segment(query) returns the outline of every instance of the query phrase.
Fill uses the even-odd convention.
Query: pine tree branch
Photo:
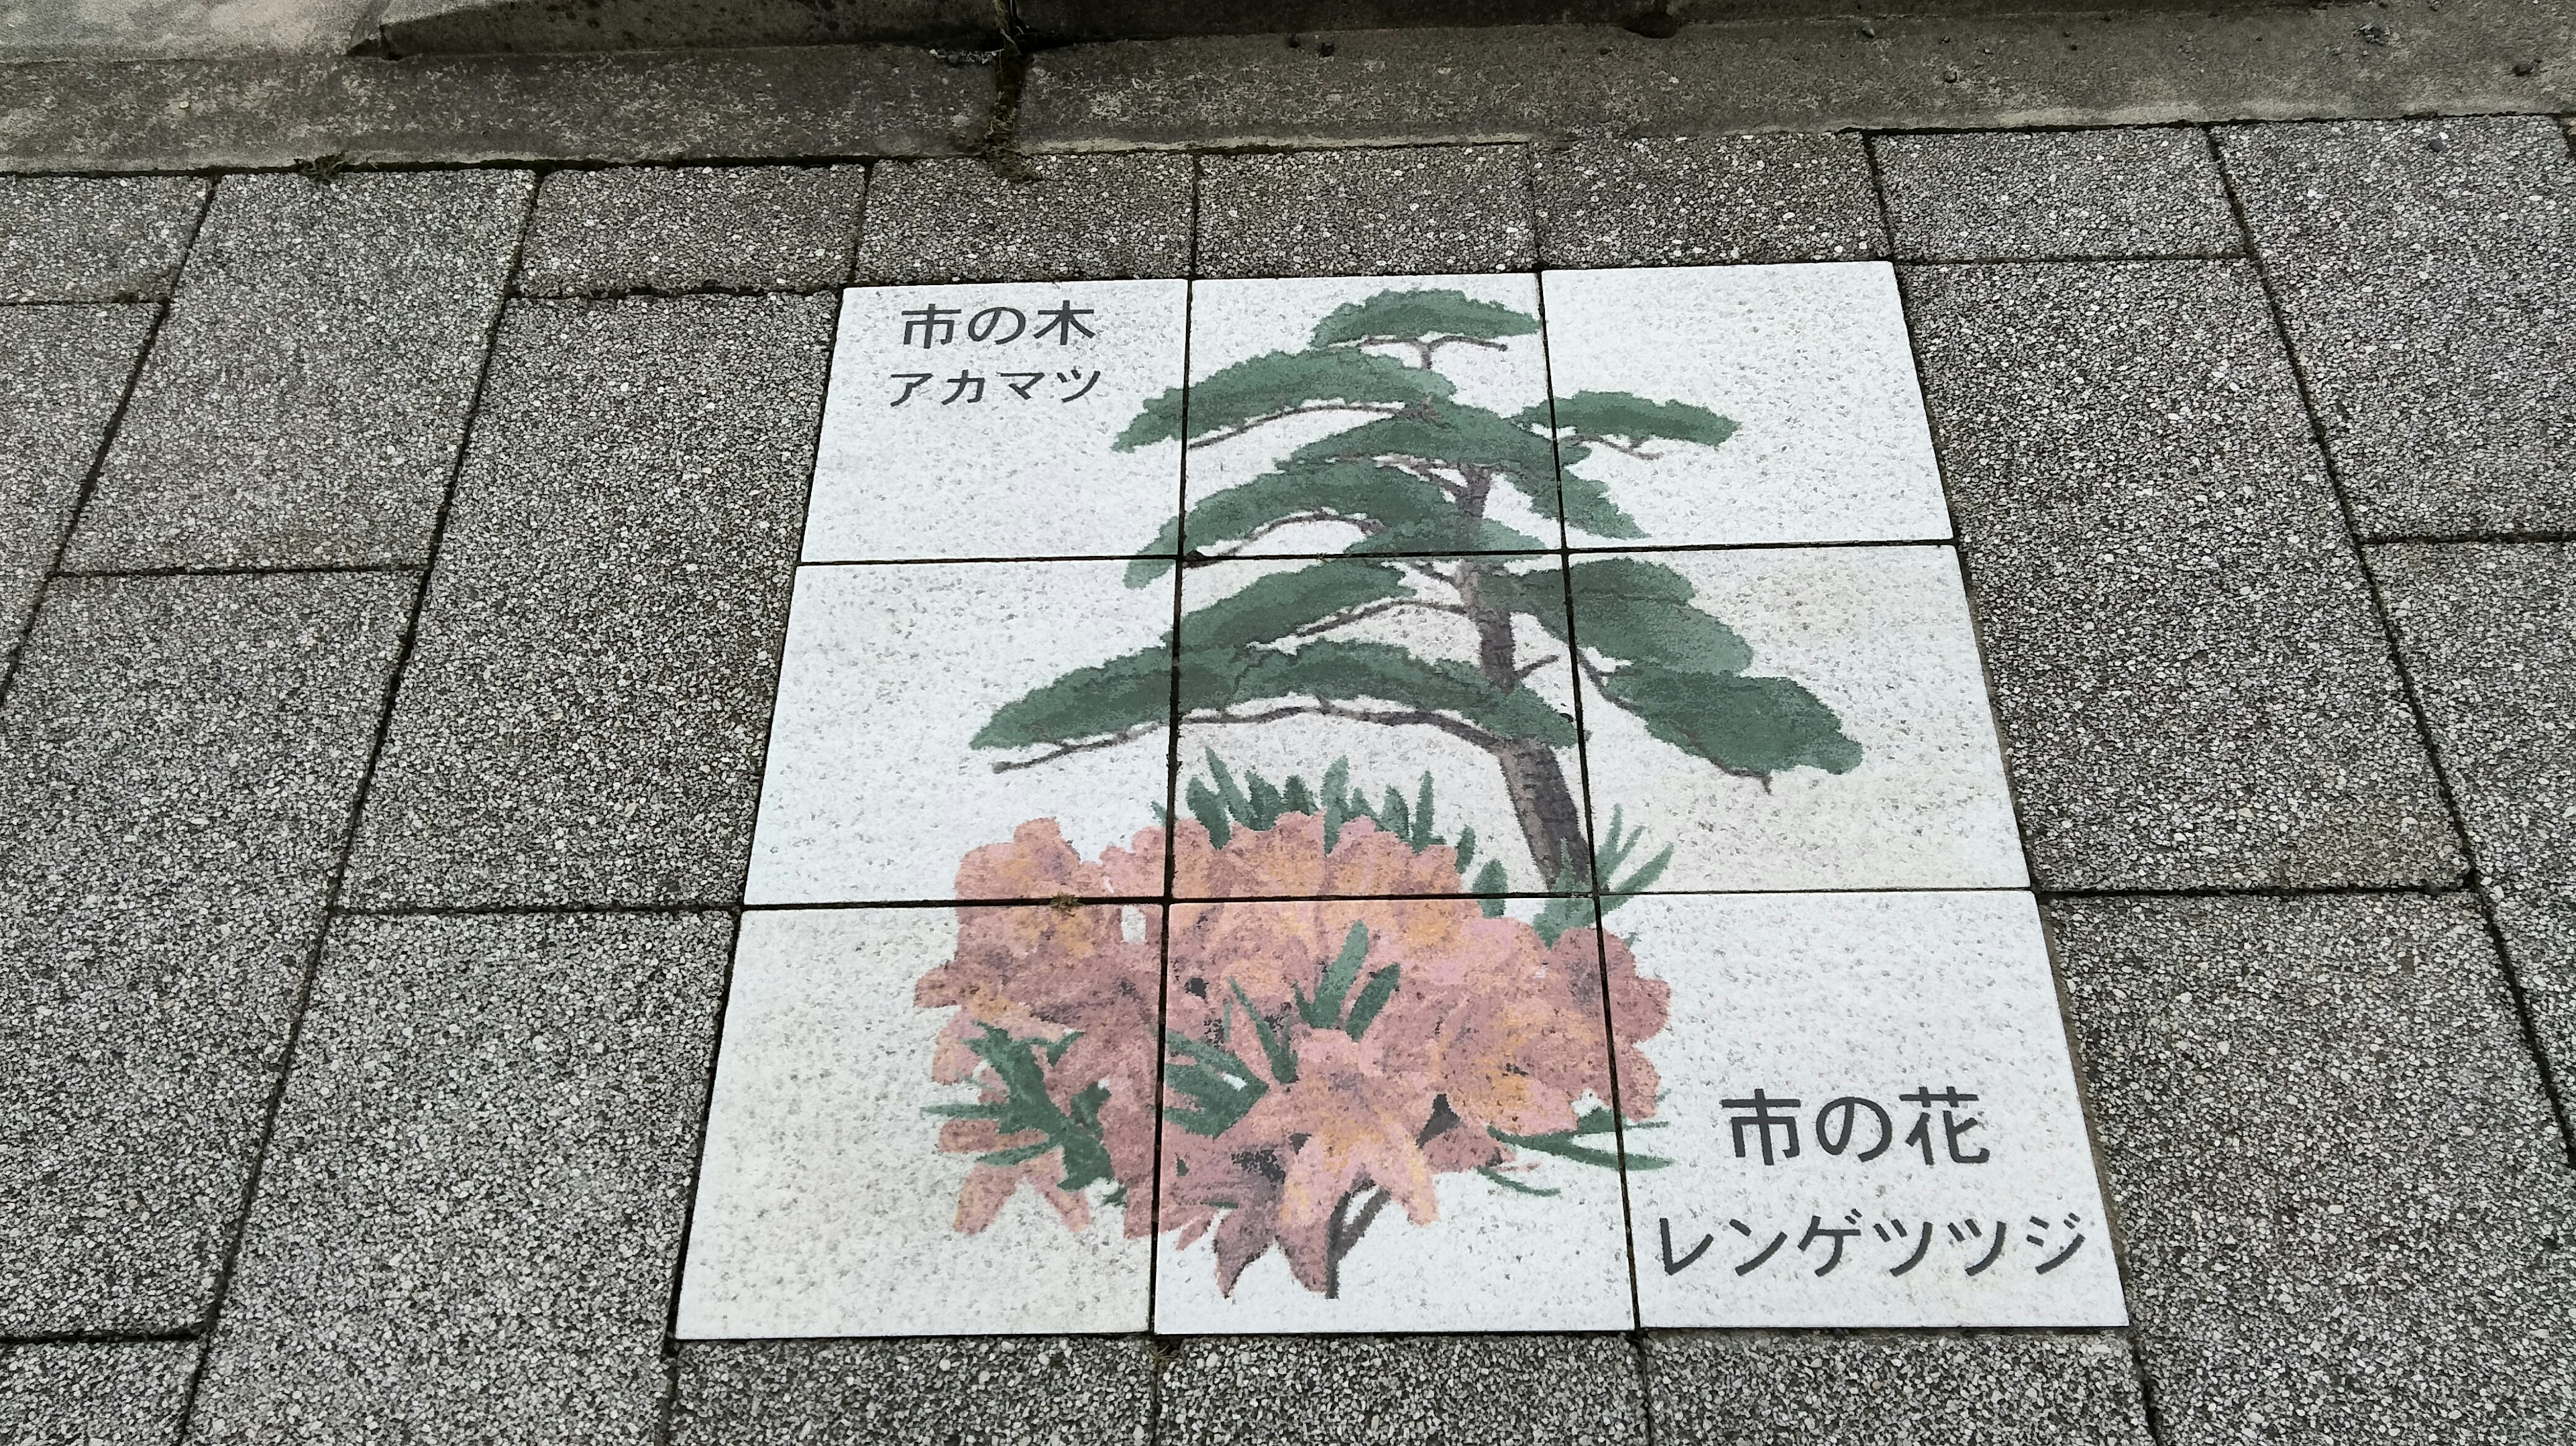
[[[997,761],[990,766],[995,773],[1016,771],[1041,765],[1075,754],[1109,748],[1160,730],[1164,726],[1160,719],[1152,722],[1139,724],[1103,737],[1076,743],[1061,744],[1036,757],[1015,761]]]
[[[1341,514],[1327,509],[1319,508],[1306,512],[1288,515],[1263,524],[1235,542],[1231,547],[1217,550],[1200,551],[1197,556],[1206,561],[1226,560],[1241,555],[1244,549],[1262,538],[1290,526],[1305,523],[1340,523],[1352,526],[1364,536],[1375,536],[1387,530],[1384,525],[1368,518]]]
[[[1332,615],[1291,631],[1286,637],[1304,637],[1313,636],[1375,616],[1402,610],[1418,610],[1464,616],[1466,612],[1464,606],[1418,598],[1403,598],[1388,600],[1361,606]]]
[[[1500,736],[1444,714],[1425,710],[1398,710],[1376,711],[1342,707],[1329,700],[1318,699],[1313,702],[1284,706],[1250,714],[1236,714],[1220,711],[1193,713],[1182,718],[1183,727],[1195,724],[1257,724],[1298,716],[1316,716],[1394,726],[1428,726],[1483,748],[1497,748],[1507,741]]]
[[[1273,422],[1298,415],[1338,412],[1361,412],[1379,416],[1397,416],[1406,409],[1395,404],[1322,403],[1289,408],[1250,419],[1230,429],[1209,434],[1188,443],[1191,450],[1197,450],[1240,436]]]

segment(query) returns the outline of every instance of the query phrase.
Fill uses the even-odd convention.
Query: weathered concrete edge
[[[1928,129],[2576,112],[2576,20],[2567,10],[2470,2],[2390,19],[2384,45],[2358,36],[2382,11],[2276,9],[2213,15],[2134,14],[1698,25],[1660,42],[1607,26],[1363,33],[1340,37],[1329,59],[1263,39],[1229,37],[1074,47],[1033,56],[1018,121],[1017,142],[1029,150],[1251,147],[1734,133],[1763,130]]]
[[[357,164],[475,164],[518,161],[665,161],[960,154],[980,144],[993,112],[993,67],[911,47],[851,46],[715,51],[413,59],[266,57],[250,60],[43,62],[0,67],[0,171],[120,172],[283,167],[326,156]]]
[[[0,171],[164,171],[282,167],[329,155],[362,165],[823,159],[970,154],[993,137],[1031,151],[1390,145],[1782,130],[1899,129],[2303,119],[2436,114],[2576,112],[2576,18],[2540,7],[2459,0],[2442,10],[2409,14],[2384,45],[2355,41],[2355,10],[2268,10],[2247,16],[2012,16],[1954,21],[1799,22],[1696,26],[1660,42],[1608,26],[1353,33],[1327,58],[1267,36],[1073,46],[1032,56],[1016,107],[996,109],[1006,68],[909,47],[848,46],[573,55],[22,63],[0,67]]]

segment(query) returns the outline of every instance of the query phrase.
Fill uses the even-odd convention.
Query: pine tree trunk
[[[1579,810],[1557,754],[1539,739],[1503,739],[1487,748],[1500,766],[1517,819],[1537,870],[1539,888],[1552,887],[1568,864],[1580,870],[1590,864]],[[1458,593],[1479,638],[1479,669],[1487,681],[1504,690],[1519,686],[1511,612],[1485,599],[1480,583],[1493,564],[1464,560],[1457,565]]]

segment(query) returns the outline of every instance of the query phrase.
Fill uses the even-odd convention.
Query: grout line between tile
[[[2351,549],[2409,715],[2430,764],[2436,787],[2473,884],[2487,877],[2452,776],[2452,769],[2431,722],[2421,688],[2410,665],[2382,582],[2365,545],[2342,465],[2329,444],[2310,371],[2295,343],[2281,292],[2244,206],[2226,150],[2213,144],[2222,187],[2241,232],[2247,238],[2249,262],[2263,293],[2276,340],[2290,368],[2309,427],[2311,443],[2323,467],[2345,528],[2344,544]],[[2526,989],[2486,889],[2469,889],[2546,1102],[2558,1126],[2569,1166],[2576,1167],[2576,1122],[2546,1046]]]
[[[436,562],[482,404],[507,307],[507,294],[523,253],[533,215],[537,187],[531,184],[523,206],[508,271],[495,291],[484,327],[482,351],[426,549],[427,562],[417,572],[407,617],[379,692],[376,728],[363,770],[346,809],[338,853],[296,984],[289,1019],[247,1176],[241,1184],[234,1224],[220,1254],[206,1326],[207,1345],[191,1370],[178,1413],[183,1434],[193,1424],[201,1389],[211,1362],[223,1311],[251,1222],[287,1088],[295,1070],[301,1036],[365,812],[393,722],[404,675],[420,633]]]
[[[1145,1330],[1150,1337],[1156,1321],[1161,1247],[1160,1198],[1165,1121],[1169,979],[1171,971],[1172,900],[1176,884],[1182,697],[1181,628],[1184,604],[1184,566],[1170,568],[1169,691],[1167,708],[1162,895],[1158,933],[1155,1033],[1149,1042],[1154,1057],[1153,1142],[1148,1201],[1149,1214]],[[1190,376],[1193,356],[1195,281],[1185,282],[1181,360],[1180,445],[1176,462],[1175,495],[1175,534],[1185,551],[1188,497]],[[1157,1359],[1152,1377],[1148,1417],[1148,1434],[1159,1431],[1161,1361]],[[1198,224],[1196,165],[1194,159],[1191,213],[1193,248]]]
[[[1560,545],[1558,564],[1561,594],[1565,611],[1565,642],[1576,738],[1575,752],[1585,834],[1584,878],[1588,881],[1592,929],[1595,936],[1596,978],[1602,1004],[1599,1025],[1610,1094],[1609,1107],[1617,1159],[1620,1211],[1628,1279],[1632,1329],[1643,1328],[1634,1205],[1630,1193],[1625,1141],[1625,1111],[1618,1071],[1617,1033],[1608,975],[1606,909],[1602,894],[1600,829],[1589,774],[1589,734],[1585,721],[1581,647],[1570,574],[1570,527],[1563,515],[1561,447],[1543,275],[1532,278],[1538,318],[1544,396],[1549,416],[1549,443],[1557,474]]]

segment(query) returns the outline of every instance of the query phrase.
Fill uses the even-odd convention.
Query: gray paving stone
[[[534,177],[519,170],[344,174],[324,184],[291,174],[230,175],[221,182],[71,548],[70,565],[88,570],[422,562],[452,468],[490,327],[514,254]]]
[[[24,176],[0,178],[0,302],[136,301],[167,297],[212,184],[201,177],[147,176],[109,178]]]
[[[1535,262],[1526,153],[1518,146],[1446,146],[1207,156],[1201,160],[1197,273],[1209,277],[1468,273],[1529,269]]]
[[[58,580],[33,624],[0,728],[0,966],[0,1154],[0,1335],[177,1331],[201,1324],[242,1196],[292,1007],[314,943],[413,590],[408,579],[361,574]]]
[[[200,1349],[193,1340],[127,1343],[90,1342],[0,1345],[0,1438],[16,1446],[165,1446],[178,1435],[187,1385]]]
[[[2062,901],[2050,906],[2108,1178],[2124,1220],[2128,1286],[2146,1373],[2167,1442],[2524,1443],[2563,1439],[2576,1414],[2576,1312],[2576,1183],[2475,907],[2461,895]]]
[[[2461,807],[2482,872],[2505,880],[2533,877],[2576,885],[2576,544],[2387,545],[2371,550],[2402,649],[2431,725],[2437,752]]]
[[[881,162],[874,171],[855,273],[865,284],[1182,276],[1188,273],[1191,255],[1192,161],[1186,154],[1138,153],[1112,155],[1015,157],[1009,174],[978,159]]]
[[[5,675],[78,504],[79,495],[151,327],[151,310],[142,306],[0,308],[0,376],[11,380],[0,392],[0,677]]]
[[[1857,135],[1774,134],[1730,137],[1583,141],[1536,151],[1534,189],[1539,252],[1545,266],[1562,268],[1852,260],[1885,256],[1887,239],[1863,144]]]
[[[2200,129],[2167,127],[2043,132],[1984,132],[1882,136],[1873,141],[1887,200],[1889,226],[1897,255],[1908,259],[2139,258],[2242,254],[2243,244],[2209,142]]]
[[[846,284],[866,187],[865,166],[824,167],[646,168],[554,171],[539,188],[517,286],[522,295],[556,295],[710,291],[818,291]]]
[[[2226,168],[2281,300],[2294,345],[2313,384],[2321,420],[2366,537],[2576,530],[2576,365],[2576,166],[2565,134],[2548,118],[2528,116],[2257,126],[2218,132]]]
[[[1151,1350],[1138,1340],[1081,1337],[952,1337],[939,1339],[682,1343],[677,1354],[677,1386],[671,1432],[672,1446],[786,1446],[825,1441],[880,1443],[888,1446],[1141,1446],[1148,1438],[1155,1366]]]
[[[2458,879],[2464,864],[2254,276],[2237,262],[2153,262],[1921,268],[1906,280],[1929,402],[2035,875],[2048,888],[2174,888],[2426,883]]]
[[[2117,1335],[1990,1334],[1969,1336],[1909,1334],[1655,1332],[1645,1337],[1646,1375],[1658,1441],[1664,1446],[2146,1446],[2151,1442],[2129,1344]]]
[[[1298,1443],[1382,1443],[1437,1441],[1449,1446],[1542,1442],[1590,1446],[1645,1442],[1645,1410],[1634,1347],[1622,1336],[1477,1335],[1473,1336],[1249,1337],[1195,1339],[1179,1344],[1164,1371],[1156,1441],[1181,1446],[1294,1446]]]
[[[729,902],[739,895],[828,359],[835,297],[708,297],[514,303],[500,330],[488,388],[351,864],[349,896],[360,907],[560,903],[631,904]]]
[[[2541,1045],[2551,1064],[2562,1098],[2576,1088],[2576,883],[2522,881],[2488,889],[2505,950]]]
[[[709,1076],[731,921],[721,914],[347,918],[333,928],[191,1425],[192,1442],[367,1441],[649,1442],[667,1381],[661,1350]]]

